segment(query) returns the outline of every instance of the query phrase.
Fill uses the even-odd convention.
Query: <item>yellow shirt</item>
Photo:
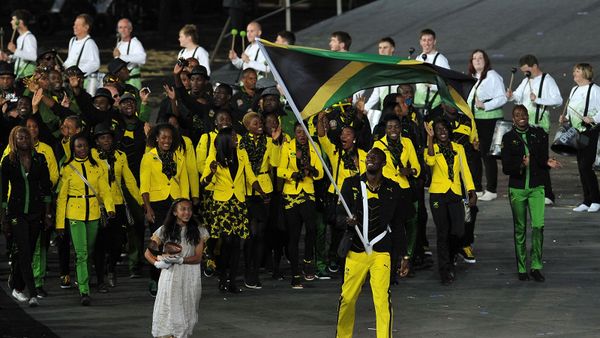
[[[237,148],[238,166],[235,177],[233,178],[228,167],[223,167],[219,164],[216,172],[212,177],[211,181],[213,184],[213,199],[217,201],[226,201],[230,199],[234,196],[241,202],[244,202],[247,194],[247,184],[252,185],[257,179],[252,170],[248,156],[245,150]],[[211,151],[207,159],[206,163],[211,163],[216,160],[216,151]],[[202,177],[203,181],[211,172],[210,165],[206,165]]]
[[[193,144],[190,138],[186,136],[182,136],[185,144],[185,153],[181,147],[177,152],[181,152],[185,159],[186,166],[190,191],[189,193],[192,198],[199,198],[199,192],[200,186],[198,170],[196,162],[196,155],[194,149]]]
[[[64,224],[65,218],[72,220],[89,221],[98,220],[100,217],[100,206],[98,197],[84,182],[74,169],[69,164],[62,167],[59,189],[57,200],[56,223],[56,229],[64,229]],[[93,166],[88,159],[84,160],[75,159],[69,163],[82,175],[87,179],[101,199],[105,207],[108,212],[115,210],[113,199],[108,182],[108,178],[107,173],[102,165]]]
[[[429,157],[427,147],[424,151],[425,163],[432,168],[432,178],[429,190],[430,193],[446,193],[451,189],[454,193],[460,196],[462,195],[461,182],[461,176],[462,176],[466,186],[467,191],[474,190],[474,185],[468,165],[466,155],[463,146],[455,142],[451,142],[451,145],[456,154],[454,159],[453,168],[454,175],[453,180],[450,180],[448,173],[448,165],[442,153],[440,153],[438,144],[434,144],[434,155]]]
[[[137,201],[139,205],[143,204],[137,183],[137,182],[128,165],[126,154],[118,150],[115,150],[115,161],[114,165],[115,177],[115,181],[109,184],[114,204],[119,205],[124,204],[123,198],[122,185],[121,183],[123,179],[128,190],[131,195]],[[91,151],[92,157],[100,164],[104,167],[108,178],[109,165],[107,160],[100,159],[98,150],[94,147]]]
[[[315,177],[305,177],[300,181],[296,181],[291,178],[292,174],[299,171],[297,164],[297,143],[296,139],[283,143],[282,147],[279,165],[277,169],[277,176],[282,178],[285,180],[283,189],[283,193],[289,195],[297,195],[303,191],[310,194],[314,194],[314,186],[313,181],[321,179],[324,173],[322,164],[312,146],[308,145],[310,152],[310,165],[316,169],[319,174]]]
[[[410,188],[409,182],[406,176],[402,175],[399,169],[402,167],[399,165],[395,165],[390,149],[388,148],[389,144],[386,135],[374,143],[373,148],[381,149],[386,154],[386,164],[383,169],[383,175],[398,183],[402,189]],[[406,137],[401,137],[400,141],[402,145],[402,151],[400,157],[400,161],[403,167],[408,167],[416,169],[416,173],[415,176],[418,176],[421,170],[415,150],[411,140]]]
[[[169,179],[162,171],[162,162],[160,159],[156,148],[152,148],[149,152],[145,153],[141,161],[140,174],[140,194],[148,193],[151,202],[162,201],[166,200],[169,196],[173,199],[182,198],[189,198],[189,183],[187,171],[186,160],[183,156],[183,152],[179,151],[175,151],[173,160],[177,163],[177,173]]]
[[[354,170],[346,169],[340,156],[341,148],[338,152],[334,144],[332,144],[327,136],[319,137],[319,143],[329,159],[332,167],[332,171],[331,173],[336,182],[336,183],[340,190],[345,179],[345,178],[353,176],[357,174],[363,174],[366,170],[366,166],[365,162],[366,158],[366,152],[357,148],[359,167],[359,172]],[[333,193],[335,190],[332,183],[329,187],[328,192]]]
[[[261,165],[258,173],[253,173],[255,174],[263,192],[267,193],[271,193],[273,190],[273,184],[271,179],[270,172],[271,167],[275,167],[279,165],[281,149],[281,145],[275,145],[271,137],[266,137],[266,149],[262,159]],[[248,196],[255,195],[259,194],[253,190],[251,184],[247,184],[246,191]],[[257,141],[256,139],[255,144],[256,145]]]

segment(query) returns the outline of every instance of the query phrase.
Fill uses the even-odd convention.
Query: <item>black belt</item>
[[[95,195],[69,195],[66,197],[71,198],[92,198],[97,196]]]

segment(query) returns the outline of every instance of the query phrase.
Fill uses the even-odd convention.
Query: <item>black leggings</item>
[[[64,220],[65,227],[62,236],[57,239],[58,248],[59,264],[60,276],[70,275],[70,253],[71,243],[70,226],[68,220]]]
[[[269,213],[269,204],[265,204],[261,196],[252,196],[247,198],[248,213],[249,219],[249,237],[245,240],[244,247],[245,279],[247,283],[254,284],[259,282],[259,269],[261,264],[264,251],[264,241]]]
[[[486,184],[486,190],[496,194],[497,190],[497,183],[498,169],[497,160],[488,154],[491,146],[496,123],[499,119],[475,119],[480,143],[479,152],[485,168]],[[482,181],[481,169],[475,170],[475,185],[477,189],[482,187],[481,181]],[[477,165],[481,168],[481,161]]]
[[[219,261],[219,269],[221,284],[228,280],[235,284],[239,263],[241,240],[240,236],[221,234],[221,241],[222,239]]]
[[[12,261],[13,274],[13,286],[17,291],[22,291],[27,287],[30,297],[36,297],[37,293],[34,280],[32,266],[32,259],[37,239],[41,229],[41,225],[40,214],[36,215],[10,215],[6,217],[7,221],[12,222],[12,231],[14,242],[16,245],[16,251]]]
[[[104,279],[106,263],[106,257],[108,254],[108,264],[107,268],[109,273],[114,273],[116,264],[120,257],[125,231],[124,226],[126,222],[125,207],[122,203],[121,205],[116,205],[115,217],[108,220],[108,223],[106,227],[99,227],[96,242],[94,254],[95,264],[98,284],[104,283]]]
[[[582,135],[589,137],[589,144],[585,147],[577,151],[577,161],[579,174],[583,189],[583,194],[584,198],[583,203],[589,207],[592,203],[600,203],[600,195],[598,181],[595,173],[593,170],[593,166],[596,156],[597,145],[599,134],[597,130],[583,132]]]
[[[289,242],[288,247],[292,273],[293,276],[300,276],[299,259],[299,243],[301,235],[302,225],[304,224],[306,228],[304,257],[306,261],[312,261],[314,257],[314,252],[316,236],[316,231],[315,214],[316,210],[314,201],[308,200],[285,210],[286,222],[289,232]]]
[[[437,241],[437,254],[440,274],[444,277],[444,274],[454,270],[453,262],[452,260],[454,256],[458,251],[459,245],[459,239],[464,235],[464,209],[462,205],[461,197],[449,190],[447,193],[430,193],[430,205],[433,219],[436,227]]]

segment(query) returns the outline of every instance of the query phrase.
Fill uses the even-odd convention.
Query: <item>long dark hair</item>
[[[161,123],[152,128],[149,133],[147,139],[147,145],[151,148],[155,148],[158,146],[157,142],[157,138],[162,130],[169,129],[172,133],[172,144],[169,150],[172,151],[179,149],[182,139],[179,132],[175,127],[170,124],[166,123]]]
[[[163,224],[163,238],[161,238],[162,243],[171,242],[181,243],[180,227],[177,223],[177,218],[174,214],[179,203],[186,201],[191,203],[190,199],[180,198],[174,201],[171,205]],[[200,241],[200,232],[198,227],[200,223],[198,221],[193,215],[186,225],[185,237],[186,241],[196,247]]]
[[[85,139],[88,144],[88,149],[92,149],[90,147],[90,143],[89,139],[86,134],[82,133],[78,133],[70,138],[69,146],[70,152],[70,156],[67,161],[63,163],[63,167],[66,166],[74,160],[75,158],[74,144],[76,140],[81,139]],[[98,164],[88,151],[88,159],[90,163],[94,166],[97,166]]]
[[[216,153],[216,161],[223,167],[228,167],[232,160],[238,157],[237,156],[236,150],[232,147],[234,131],[232,127],[225,127],[219,131],[216,137],[214,142]]]
[[[474,76],[475,76],[476,72],[476,71],[472,63],[473,57],[476,53],[482,53],[484,60],[484,68],[482,72],[479,80],[482,81],[487,77],[487,73],[491,68],[491,63],[489,58],[487,54],[484,50],[480,49],[475,49],[471,54],[469,61],[468,71],[469,75]]]

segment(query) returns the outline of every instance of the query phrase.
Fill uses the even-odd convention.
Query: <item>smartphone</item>
[[[149,87],[143,87],[141,90],[141,92],[147,92],[145,93],[149,94],[151,93],[151,89],[150,91]]]

